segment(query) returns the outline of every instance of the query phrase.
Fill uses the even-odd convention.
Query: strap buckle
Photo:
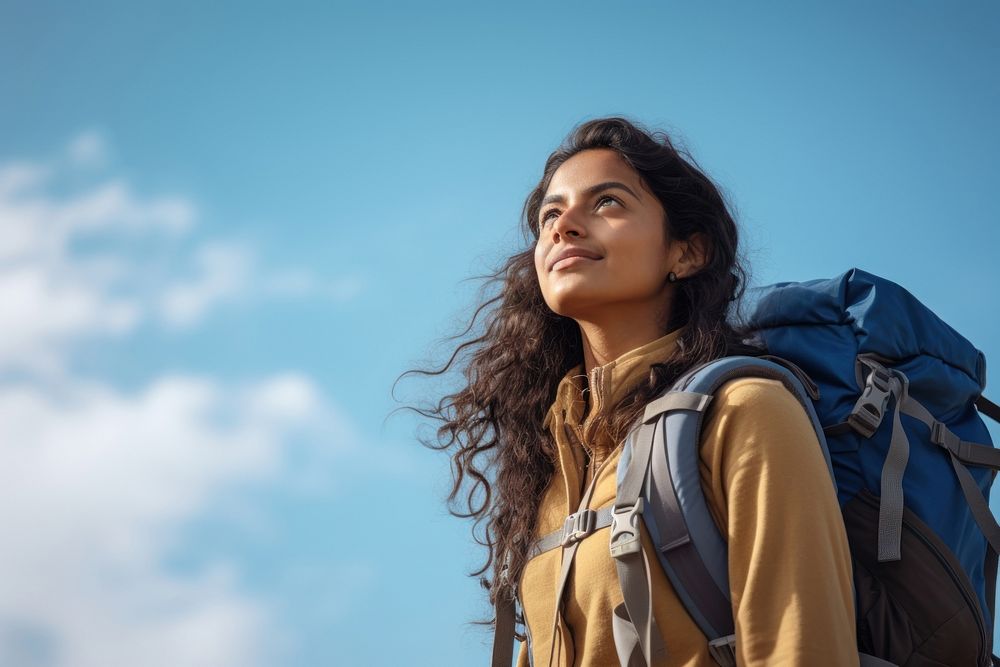
[[[502,588],[509,586],[510,582],[510,573],[509,562],[503,566],[503,567],[499,574],[498,581],[498,585]]]
[[[644,505],[643,500],[640,496],[633,505],[614,509],[612,515],[610,547],[611,556],[617,559],[641,552],[641,543],[639,527],[639,516],[642,512]]]
[[[508,553],[503,565],[497,576],[495,583],[496,589],[495,596],[497,600],[501,599],[514,600],[518,599],[515,585],[510,575],[511,569],[511,555]]]
[[[881,366],[870,366],[871,370],[868,376],[864,390],[847,419],[848,424],[856,431],[864,437],[869,438],[876,432],[882,421],[889,399],[892,394],[891,373]]]
[[[562,537],[560,544],[564,547],[569,546],[581,540],[589,535],[593,532],[596,522],[596,512],[591,509],[584,509],[570,515],[566,519],[563,526]]]
[[[736,667],[736,653],[735,649],[736,639],[735,634],[730,635],[718,638],[709,642],[709,653],[711,656],[720,667]]]

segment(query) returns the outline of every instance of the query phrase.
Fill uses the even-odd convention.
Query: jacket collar
[[[614,447],[614,443],[609,442],[608,434],[599,432],[598,425],[607,412],[622,399],[627,392],[646,377],[652,364],[662,362],[670,358],[676,349],[678,339],[683,329],[679,328],[661,337],[628,352],[606,364],[592,368],[589,377],[584,371],[583,363],[578,364],[567,372],[558,385],[555,399],[546,416],[544,424],[558,441],[563,441],[563,430],[566,424],[576,429],[585,448],[591,451]]]

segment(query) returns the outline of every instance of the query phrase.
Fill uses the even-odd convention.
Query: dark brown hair
[[[534,535],[537,507],[554,471],[555,444],[542,424],[562,376],[584,359],[578,323],[551,311],[542,298],[533,258],[541,201],[556,170],[569,158],[584,149],[612,148],[637,172],[664,207],[668,237],[683,240],[702,233],[708,245],[708,261],[699,272],[677,283],[667,332],[683,326],[674,355],[664,363],[651,365],[648,380],[633,387],[611,411],[605,426],[618,442],[651,399],[666,390],[678,376],[693,366],[727,354],[760,352],[742,342],[744,332],[736,323],[737,307],[748,277],[738,253],[738,229],[721,192],[684,149],[678,149],[664,132],[650,132],[624,117],[608,117],[587,121],[576,127],[559,148],[548,157],[540,181],[529,194],[522,210],[522,226],[526,245],[485,278],[481,300],[464,332],[450,340],[465,338],[482,315],[482,330],[457,346],[444,366],[434,371],[407,371],[437,376],[454,367],[464,372],[463,386],[431,406],[415,411],[440,422],[434,442],[421,440],[427,446],[452,453],[453,484],[447,501],[453,515],[474,519],[473,537],[488,550],[483,566],[470,574],[480,576],[492,569],[496,583],[505,563],[510,567],[510,582],[518,580]],[[485,577],[481,579],[493,600],[500,588]]]

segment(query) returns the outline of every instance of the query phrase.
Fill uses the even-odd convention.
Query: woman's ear
[[[675,241],[681,250],[681,255],[675,263],[674,271],[679,278],[688,278],[696,274],[708,263],[710,256],[710,247],[706,236],[702,233],[694,233],[683,241]]]

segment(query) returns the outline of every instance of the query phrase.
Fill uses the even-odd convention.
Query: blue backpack
[[[664,648],[653,621],[647,571],[639,540],[640,521],[650,535],[662,566],[688,612],[709,639],[710,653],[722,667],[735,667],[735,641],[725,542],[707,509],[698,471],[701,420],[715,390],[734,377],[755,376],[779,380],[797,397],[811,419],[835,482],[853,560],[859,654],[862,666],[1000,666],[993,654],[993,621],[1000,528],[988,507],[989,491],[1000,462],[980,413],[1000,422],[1000,409],[981,395],[986,382],[984,355],[899,285],[855,268],[833,279],[771,285],[751,291],[748,322],[768,354],[762,357],[725,357],[688,371],[670,390],[648,404],[641,423],[626,438],[619,466],[615,505],[598,511],[589,509],[587,497],[562,530],[537,540],[532,555],[563,547],[565,562],[572,559],[576,542],[609,525],[611,548],[625,600],[611,620],[621,665],[642,667]],[[515,602],[498,595],[493,665],[510,665]]]

